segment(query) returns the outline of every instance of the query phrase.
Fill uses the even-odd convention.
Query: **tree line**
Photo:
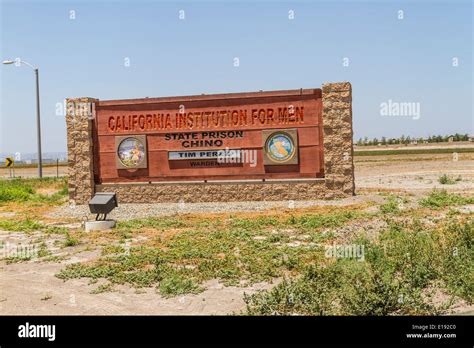
[[[379,139],[375,137],[372,140],[367,137],[361,138],[355,143],[359,146],[380,145],[402,144],[421,143],[438,143],[451,141],[455,142],[462,141],[469,141],[469,135],[457,133],[453,135],[435,135],[424,138],[425,137],[412,137],[403,135],[398,138],[390,138],[382,137]],[[452,140],[449,139],[452,138]]]

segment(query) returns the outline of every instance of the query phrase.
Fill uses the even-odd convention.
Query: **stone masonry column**
[[[327,198],[331,198],[343,196],[351,196],[355,194],[353,154],[352,104],[352,88],[350,82],[343,82],[341,83],[331,83],[323,84],[322,89],[323,117],[323,136],[324,158],[324,168],[326,183],[329,192]]]
[[[93,155],[93,141],[92,126],[96,99],[85,97],[83,98],[67,98],[66,101],[67,110],[66,114],[67,136],[68,162],[68,172],[69,198],[72,204],[86,204],[94,194],[95,182],[94,184]]]

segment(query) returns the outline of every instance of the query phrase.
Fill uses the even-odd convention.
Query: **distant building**
[[[470,134],[472,135],[468,135],[468,139],[470,142],[474,142],[474,134]]]

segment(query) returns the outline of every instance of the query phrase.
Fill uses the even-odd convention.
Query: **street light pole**
[[[36,104],[37,118],[36,116],[37,122],[37,140],[38,162],[38,174],[39,178],[42,178],[42,160],[41,137],[41,130],[40,111],[40,107],[39,84],[39,70],[35,67],[26,61],[18,60],[20,64],[22,63],[29,66],[35,71],[36,85]],[[9,60],[5,60],[2,64],[12,64],[16,62]]]
[[[39,178],[42,178],[42,158],[41,137],[41,131],[40,110],[40,106],[39,85],[39,72],[38,68],[35,68],[36,84],[36,98],[37,120],[37,139],[38,161],[38,174]]]

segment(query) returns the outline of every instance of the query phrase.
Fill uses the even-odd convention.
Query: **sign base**
[[[105,220],[103,221],[89,221],[85,222],[85,232],[96,231],[108,230],[113,228],[117,225],[115,220]]]

